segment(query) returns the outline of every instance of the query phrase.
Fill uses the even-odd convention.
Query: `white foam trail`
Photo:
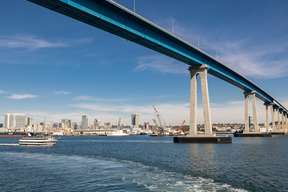
[[[0,146],[19,146],[19,144],[17,143],[0,143]]]
[[[144,187],[149,191],[160,192],[172,192],[176,191],[183,192],[215,192],[219,191],[230,192],[246,192],[246,190],[234,188],[230,185],[216,182],[214,180],[200,177],[194,177],[175,172],[164,171],[156,167],[148,166],[136,162],[113,159],[109,159],[98,157],[93,157],[73,156],[53,154],[30,153],[0,152],[0,158],[7,158],[21,161],[26,160],[25,165],[29,167],[39,167],[42,169],[52,169],[62,174],[75,175],[79,178],[78,173],[85,173],[85,175],[89,180],[89,186],[92,182],[95,188],[112,186],[116,185],[125,187],[125,185],[133,184]],[[85,179],[84,185],[86,181]]]

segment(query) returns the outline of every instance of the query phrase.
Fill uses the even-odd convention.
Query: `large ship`
[[[24,137],[20,139],[19,140],[19,145],[26,146],[51,146],[55,145],[57,141],[58,140],[51,136],[26,136],[28,137]]]

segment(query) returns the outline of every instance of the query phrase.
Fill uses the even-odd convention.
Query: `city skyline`
[[[2,71],[1,79],[3,83],[1,89],[1,113],[12,112],[26,112],[38,118],[55,119],[61,119],[66,118],[79,120],[80,115],[83,114],[115,123],[119,117],[129,122],[131,113],[141,113],[141,118],[146,121],[156,118],[151,105],[157,105],[164,119],[176,124],[188,119],[188,79],[187,66],[161,55],[96,29],[36,6],[27,2],[21,2],[14,0],[5,4],[0,13],[2,18],[8,18],[13,14],[7,11],[10,6],[17,8],[12,18],[2,22],[3,29],[0,35],[0,43]],[[136,10],[141,14],[203,49],[222,60],[234,69],[248,77],[266,89],[287,106],[287,98],[280,85],[288,81],[287,74],[287,57],[285,53],[288,47],[285,43],[288,26],[279,19],[287,16],[286,9],[287,3],[283,1],[276,6],[268,6],[269,2],[262,3],[264,10],[258,9],[254,12],[253,6],[260,6],[254,2],[250,8],[240,6],[238,10],[233,10],[235,3],[224,1],[220,3],[202,3],[197,1],[197,6],[201,7],[205,5],[210,12],[204,15],[196,10],[183,16],[183,9],[191,9],[191,2],[184,0],[179,8],[175,8],[172,4],[161,1],[151,3],[138,0]],[[243,122],[243,96],[237,89],[211,76],[209,82],[212,106],[213,122]],[[264,119],[263,110],[259,107],[260,121]],[[119,1],[130,8],[131,1]],[[214,8],[222,9],[223,13],[214,12]],[[153,10],[161,9],[161,13],[154,14]],[[269,63],[273,63],[273,68],[265,68]],[[237,23],[233,24],[233,19],[238,19]],[[58,20],[54,25],[53,20]],[[247,14],[243,16],[244,10]],[[49,26],[44,25],[49,22]]]

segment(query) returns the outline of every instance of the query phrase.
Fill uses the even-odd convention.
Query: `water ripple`
[[[172,191],[191,192],[221,191],[226,192],[241,192],[246,190],[234,188],[230,185],[216,182],[214,180],[200,177],[195,177],[175,172],[162,170],[156,167],[144,165],[140,163],[124,160],[110,159],[99,157],[88,157],[72,155],[63,155],[19,152],[0,152],[0,166],[2,167],[5,163],[9,162],[9,166],[6,165],[6,169],[2,170],[0,174],[1,178],[6,174],[10,174],[9,178],[12,172],[14,179],[12,184],[4,180],[0,181],[1,191],[35,191],[39,190],[52,192],[61,191],[125,191],[139,191],[168,192]]]

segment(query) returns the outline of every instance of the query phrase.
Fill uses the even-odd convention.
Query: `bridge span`
[[[266,116],[265,127],[268,132],[268,128],[274,132],[286,131],[288,128],[288,110],[278,101],[254,83],[225,65],[210,55],[195,47],[171,33],[132,11],[111,0],[27,0],[42,6],[75,19],[134,42],[183,62],[189,65],[191,87],[190,85],[190,135],[197,135],[197,86],[198,76],[200,76],[203,101],[205,132],[206,135],[212,135],[212,129],[210,105],[208,88],[207,73],[213,75],[243,90],[244,100],[244,106],[245,132],[250,133],[260,133],[257,114],[256,103],[257,98],[261,100],[266,107]],[[249,127],[248,112],[250,98],[252,98],[253,122],[253,130]],[[273,119],[269,122],[269,113]]]

